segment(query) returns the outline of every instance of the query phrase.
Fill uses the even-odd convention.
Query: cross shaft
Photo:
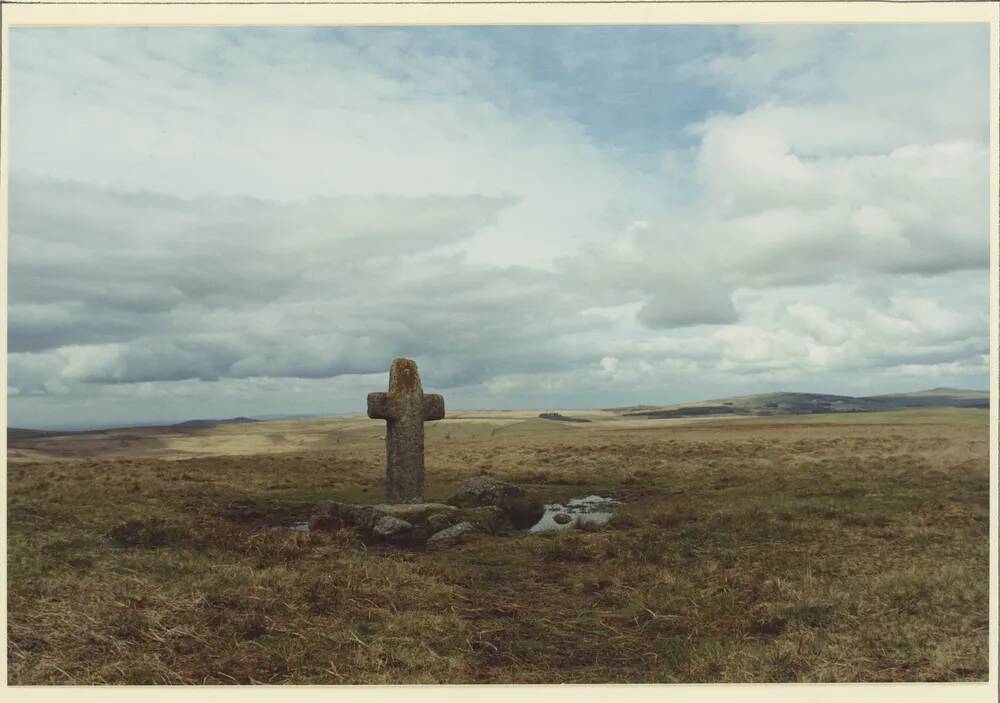
[[[388,393],[381,392],[369,393],[367,399],[367,413],[370,418],[387,420],[386,441],[386,500],[391,503],[423,500],[424,462],[424,421],[443,419],[445,413],[443,396],[436,394],[424,394],[415,362],[409,359],[401,358],[394,360],[390,369]]]

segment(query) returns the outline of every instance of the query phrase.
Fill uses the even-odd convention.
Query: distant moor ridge
[[[877,412],[935,408],[989,408],[989,392],[946,388],[935,388],[918,392],[860,397],[827,394],[778,392],[668,405],[635,405],[606,409],[597,413],[580,410],[577,415],[550,411],[540,413],[535,417],[560,424],[582,426],[587,423],[626,418],[640,419],[800,415]],[[170,424],[136,422],[129,424],[27,429],[14,427],[7,427],[7,439],[30,449],[33,441],[71,435],[95,437],[106,436],[109,442],[120,442],[128,430],[136,437],[193,436],[225,426],[242,426],[249,430],[268,421],[310,421],[319,417],[315,415],[265,415],[256,417],[237,417],[222,419],[196,419]],[[463,413],[449,414],[448,419],[462,419]]]
[[[726,398],[692,403],[661,406],[634,406],[610,409],[628,417],[669,418],[725,415],[748,416],[803,415],[817,414],[879,412],[921,408],[989,408],[989,392],[946,388],[935,388],[917,392],[859,397],[827,394],[782,392]]]

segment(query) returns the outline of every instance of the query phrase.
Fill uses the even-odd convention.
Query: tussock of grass
[[[169,546],[181,546],[190,540],[190,534],[186,529],[180,526],[166,524],[161,521],[151,521],[131,520],[112,527],[108,534],[109,541],[116,547],[130,547],[151,548]]]
[[[584,429],[471,435],[463,440],[428,434],[428,498],[441,499],[484,463],[497,477],[526,484],[553,502],[596,492],[625,501],[610,524],[538,535],[484,536],[454,549],[430,552],[365,545],[352,530],[308,534],[268,529],[307,518],[315,504],[326,499],[380,501],[383,445],[361,434],[307,453],[178,461],[89,459],[13,466],[8,477],[9,682],[13,684],[392,683],[521,683],[985,680],[987,671],[988,467],[985,422],[937,412],[924,424],[864,417],[863,422],[721,422],[647,430]]]

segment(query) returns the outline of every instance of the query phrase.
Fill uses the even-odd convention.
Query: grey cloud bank
[[[626,31],[603,30],[604,46],[570,30],[408,30],[13,30],[8,342],[10,424],[25,426],[72,424],[84,417],[119,422],[252,414],[363,412],[364,390],[379,384],[394,356],[416,358],[428,391],[449,390],[449,407],[577,407],[677,401],[778,389],[857,393],[891,392],[935,385],[987,386],[986,34],[977,27],[899,27],[730,29],[673,34],[684,41],[644,74],[630,57]],[[616,60],[634,85],[662,86],[627,102],[629,135],[609,135],[607,114],[586,102],[615,93],[614,76],[574,69]],[[497,69],[520,87],[504,89],[488,79]],[[653,109],[657,101],[684,99],[685,109]],[[671,95],[661,74],[689,92]],[[555,55],[560,71],[542,69]]]

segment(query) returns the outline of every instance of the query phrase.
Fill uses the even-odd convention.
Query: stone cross
[[[367,395],[367,413],[370,418],[387,420],[386,443],[386,499],[388,503],[418,501],[423,500],[424,458],[424,421],[443,419],[445,413],[443,396],[436,394],[424,395],[415,361],[398,357],[393,361],[390,371],[388,393],[376,392]]]

